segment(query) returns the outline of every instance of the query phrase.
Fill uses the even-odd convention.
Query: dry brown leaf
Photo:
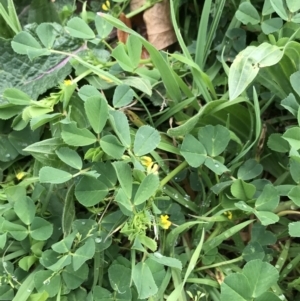
[[[129,35],[128,33],[123,31],[119,29],[118,28],[117,33],[118,41],[123,43],[125,44]],[[126,17],[124,13],[121,13],[119,17],[119,20],[123,22],[127,27],[132,28],[131,24],[131,20],[127,18]]]
[[[170,15],[170,5],[169,0],[164,0],[161,2],[157,3],[153,6],[144,12],[143,17],[147,30],[148,41],[159,50],[163,49],[171,45],[177,41],[176,37],[171,20]],[[132,11],[133,11],[142,6],[145,2],[145,0],[131,0],[130,6]]]

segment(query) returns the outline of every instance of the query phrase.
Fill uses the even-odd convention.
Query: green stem
[[[151,7],[157,3],[163,1],[161,0],[155,2],[151,1],[148,1],[140,7],[137,9],[131,12],[126,15],[126,18],[131,18],[136,15],[142,12]]]
[[[206,266],[201,267],[194,270],[195,271],[199,271],[208,269],[221,266],[230,264],[238,262],[243,260],[243,256],[240,256],[236,258],[231,260],[221,262]]]
[[[173,170],[164,178],[162,179],[160,183],[160,187],[163,187],[164,186],[174,177],[181,171],[186,167],[188,166],[188,163],[185,161],[180,164]]]

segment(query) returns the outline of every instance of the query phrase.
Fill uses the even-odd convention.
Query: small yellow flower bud
[[[169,216],[167,215],[161,215],[160,218],[160,226],[164,229],[169,229],[169,227],[170,227],[172,223],[168,220],[169,218]]]
[[[108,1],[104,1],[106,2],[102,4],[102,8],[105,12],[106,11],[110,10],[110,2],[107,0]]]

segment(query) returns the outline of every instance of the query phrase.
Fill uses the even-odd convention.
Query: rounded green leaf
[[[85,110],[89,121],[94,131],[98,134],[101,132],[105,125],[109,115],[108,114],[108,106],[106,101],[103,97],[102,95],[100,96],[92,96],[86,99],[86,100],[84,104]]]
[[[299,184],[300,182],[300,158],[298,157],[291,157],[289,163],[290,167],[290,171],[292,178],[295,182]]]
[[[95,205],[102,201],[107,194],[108,192],[107,186],[100,181],[94,178],[86,177],[82,177],[82,178],[78,183],[76,186],[75,191],[75,195],[78,200],[83,206],[90,207]]]
[[[15,88],[8,88],[4,90],[3,97],[8,100],[9,103],[16,105],[29,105],[31,101],[31,99],[27,94],[20,90]]]
[[[113,25],[112,25],[99,15],[97,14],[95,18],[95,23],[98,34],[101,39],[104,39],[109,35],[113,28]]]
[[[36,32],[40,40],[45,47],[49,49],[53,46],[55,40],[57,35],[57,32],[54,27],[53,24],[49,23],[43,23],[39,24],[36,30]]]
[[[115,135],[106,135],[100,139],[100,145],[104,152],[110,156],[116,159],[120,159],[124,153],[125,149],[125,148],[120,142]]]
[[[95,243],[93,239],[92,238],[88,238],[82,246],[76,250],[76,252],[72,254],[73,256],[73,260],[72,264],[74,271],[77,271],[85,262],[93,257],[95,253]]]
[[[266,226],[269,225],[277,223],[279,220],[279,216],[273,213],[274,212],[264,211],[254,211],[255,214],[260,221],[262,225]]]
[[[206,150],[202,143],[199,141],[193,136],[189,134],[187,134],[184,139],[182,144],[180,150],[181,155],[183,156],[189,165],[196,168],[203,164],[207,157],[206,154]]]
[[[282,27],[283,26],[283,22],[281,18],[273,18],[265,20],[264,20],[261,25],[262,30],[264,34],[268,35],[275,32],[279,31]]]
[[[290,148],[288,142],[282,138],[282,135],[278,133],[274,133],[269,136],[269,138],[267,144],[270,149],[274,151],[284,153],[288,152]]]
[[[289,235],[292,237],[300,237],[300,223],[299,221],[297,222],[293,222],[289,223],[288,227],[289,229]]]
[[[239,169],[237,174],[238,178],[244,180],[244,181],[252,179],[256,177],[262,173],[263,169],[262,165],[257,162],[257,161],[253,159],[250,159],[243,163],[243,164]]]
[[[266,291],[272,286],[275,285],[279,277],[278,270],[273,266],[267,262],[257,259],[258,260],[253,260],[245,264],[243,268],[243,274],[248,280],[250,286],[250,290],[252,298],[256,298]]]
[[[130,130],[128,121],[126,116],[123,112],[119,111],[111,111],[109,112],[110,116],[110,121],[113,128],[118,137],[122,143],[126,148],[130,147],[131,141]]]
[[[213,125],[207,125],[199,130],[198,135],[198,139],[204,146],[205,147],[208,154],[209,155],[213,157],[220,155],[226,148],[230,140],[230,134],[229,130],[225,127],[221,125],[211,126]]]
[[[286,21],[289,19],[289,13],[286,7],[286,5],[285,0],[270,0],[272,6],[275,11],[281,18],[282,19]]]
[[[30,197],[26,197],[21,199],[20,199],[14,203],[14,208],[15,212],[22,222],[27,225],[31,224],[31,223],[33,220],[36,212],[36,208],[34,203],[32,199]]]
[[[300,127],[292,127],[294,128],[289,128],[282,136],[282,138],[286,140],[290,145],[290,146],[296,150],[299,150],[300,148]]]
[[[278,206],[280,197],[279,198],[279,194],[274,186],[270,184],[269,184],[265,186],[264,187],[262,193],[260,194],[255,203],[255,206],[256,210],[263,211],[272,211]]]
[[[159,132],[150,126],[146,125],[144,125],[139,128],[135,136],[134,145],[134,151],[135,155],[140,156],[142,156],[149,153],[155,149],[158,145],[160,141],[160,136]]]
[[[290,81],[293,88],[296,92],[298,95],[299,97],[300,95],[300,88],[299,84],[300,78],[300,71],[298,71],[294,73],[290,76]]]
[[[88,85],[84,85],[79,89],[78,94],[79,96],[84,102],[89,98],[93,96],[103,97],[99,91],[94,86]]]
[[[14,37],[11,43],[12,47],[15,52],[19,54],[28,55],[30,59],[32,59],[41,55],[47,55],[51,54],[49,50],[45,49],[43,49],[36,39],[30,34],[27,32],[23,31],[14,36]]]
[[[52,234],[53,230],[53,225],[44,219],[39,217],[35,217],[30,227],[30,234],[33,239],[41,241],[47,240]]]
[[[237,179],[231,186],[231,191],[232,195],[236,198],[244,201],[251,200],[253,197],[256,191],[256,189],[254,185],[244,182],[243,180]]]
[[[76,38],[87,39],[94,39],[95,37],[95,35],[93,31],[87,24],[84,20],[78,17],[74,17],[68,21],[67,25],[65,28],[68,33],[72,36]]]
[[[286,0],[286,3],[288,8],[290,12],[294,13],[298,11],[299,9],[300,11],[300,2],[296,0]]]
[[[113,98],[113,106],[116,108],[120,108],[125,106],[131,103],[133,99],[134,95],[134,91],[127,85],[119,85],[115,90]]]
[[[45,166],[47,167],[42,167],[39,172],[39,178],[41,183],[61,184],[62,183],[69,181],[71,178],[72,180],[72,174],[68,173],[68,172],[51,167]]]
[[[260,18],[259,14],[254,6],[249,2],[244,2],[242,3],[241,3],[235,15],[237,19],[246,25],[249,24],[255,25],[259,23],[260,22]]]
[[[40,292],[46,291],[49,295],[49,297],[53,297],[56,296],[61,286],[61,278],[59,274],[52,276],[53,272],[48,270],[46,271],[42,270],[44,271],[38,271],[34,276],[34,281],[35,287],[39,293]]]
[[[109,281],[111,286],[113,290],[121,292],[125,292],[128,288],[129,290],[131,278],[127,276],[131,274],[131,270],[128,268],[122,265],[118,264],[114,264],[109,267],[108,272]]]
[[[62,161],[66,164],[74,168],[79,170],[82,169],[82,162],[81,158],[76,151],[71,149],[67,147],[63,147],[55,151],[57,155],[60,159]]]
[[[64,269],[62,273],[62,277],[68,289],[75,289],[79,287],[88,277],[89,268],[88,268],[87,264],[84,264],[75,272],[71,265],[69,265]]]
[[[296,205],[300,207],[300,186],[294,186],[288,194],[288,196]]]

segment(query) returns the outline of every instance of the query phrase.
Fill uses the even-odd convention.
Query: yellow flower
[[[225,214],[223,215],[226,215],[229,220],[231,220],[233,217],[233,215],[231,211],[227,211],[223,213]]]
[[[148,156],[142,156],[141,159],[141,164],[148,168],[151,168],[153,164],[152,158]]]
[[[64,84],[65,86],[69,86],[72,85],[72,81],[70,80],[64,80]]]
[[[169,227],[170,227],[172,223],[168,220],[169,218],[169,216],[167,215],[161,215],[160,218],[160,226],[164,229],[169,229]]]
[[[110,8],[110,2],[107,0],[108,1],[104,1],[106,2],[102,4],[102,8],[104,11],[108,11]]]
[[[20,173],[19,171],[16,175],[16,177],[19,181],[25,177],[27,173],[22,171]]]

